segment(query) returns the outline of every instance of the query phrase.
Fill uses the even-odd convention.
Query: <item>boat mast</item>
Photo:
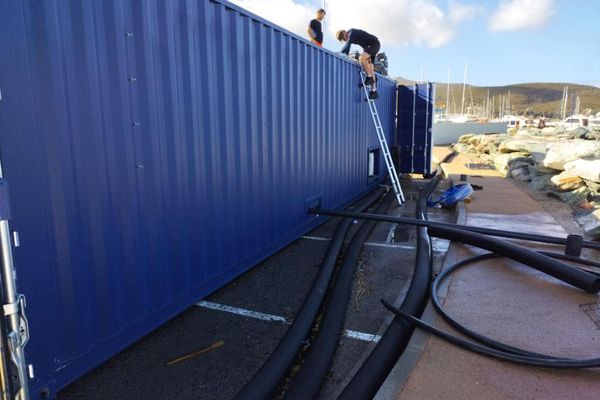
[[[446,113],[446,118],[444,119],[448,120],[449,104],[450,85],[450,71],[448,70],[447,86],[446,97],[446,110],[445,115]]]
[[[561,119],[565,119],[566,117],[567,106],[568,98],[568,86],[565,86],[563,89],[562,109],[561,112]]]
[[[485,116],[486,118],[490,118],[490,92],[488,88],[487,93],[486,103],[485,110]]]
[[[462,94],[461,113],[461,115],[464,115],[465,96],[466,85],[467,75],[467,64],[465,61],[464,74],[463,89]]]

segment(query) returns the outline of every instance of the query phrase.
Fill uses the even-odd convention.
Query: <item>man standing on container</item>
[[[363,51],[359,58],[359,63],[363,66],[366,76],[365,85],[372,87],[369,94],[369,99],[375,100],[378,96],[376,86],[376,78],[374,74],[374,64],[375,57],[379,51],[381,46],[377,37],[362,30],[358,29],[349,29],[348,31],[344,30],[340,30],[335,34],[338,41],[346,42],[341,52],[348,55],[352,44],[356,44],[362,47]]]
[[[322,48],[323,39],[322,22],[321,22],[326,14],[324,8],[317,9],[316,18],[310,21],[307,32],[310,38],[312,43]]]

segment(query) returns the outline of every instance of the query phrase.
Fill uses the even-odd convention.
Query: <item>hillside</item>
[[[473,105],[480,106],[484,103],[489,89],[490,102],[494,99],[495,111],[497,115],[502,96],[507,96],[510,90],[510,100],[511,108],[515,114],[523,114],[528,111],[536,115],[545,115],[551,117],[559,110],[563,93],[563,87],[568,85],[569,97],[567,108],[567,114],[571,113],[573,99],[580,96],[580,113],[589,108],[594,113],[600,112],[600,87],[563,83],[524,83],[502,86],[482,87],[467,85],[465,97],[465,107],[469,106],[472,98]],[[460,113],[462,94],[462,84],[454,84],[450,83],[450,109],[454,108]],[[445,109],[447,87],[447,83],[437,83],[436,108]],[[413,82],[400,78],[396,78],[399,83],[412,84]]]

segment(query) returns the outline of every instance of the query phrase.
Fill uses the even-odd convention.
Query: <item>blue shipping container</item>
[[[78,377],[314,227],[321,221],[306,214],[307,206],[319,204],[333,208],[344,206],[380,183],[386,172],[382,159],[378,160],[380,175],[368,177],[368,151],[379,147],[369,111],[358,86],[359,66],[222,0],[3,0],[0,16],[0,147],[3,172],[11,186],[12,228],[20,232],[21,246],[14,251],[20,291],[26,295],[32,336],[25,353],[37,372],[32,387],[34,394],[47,387],[51,395]],[[377,105],[390,144],[395,132],[396,83],[381,77]]]
[[[397,133],[398,139],[397,143],[400,151],[400,160],[399,173],[414,173],[427,175],[432,173],[432,152],[433,148],[432,135],[435,95],[435,85],[431,83],[398,86],[397,119]]]

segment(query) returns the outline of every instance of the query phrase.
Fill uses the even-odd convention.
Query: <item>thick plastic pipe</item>
[[[532,241],[544,243],[566,245],[568,239],[549,236],[514,232],[487,228],[481,228],[472,226],[460,225],[439,222],[427,221],[412,218],[398,217],[365,213],[360,213],[317,208],[312,208],[307,211],[312,214],[335,216],[349,217],[357,219],[373,220],[401,224],[430,227],[452,228],[467,231],[493,236]],[[582,241],[581,246],[585,248],[600,250],[600,243],[591,241]]]
[[[308,335],[321,306],[335,266],[338,255],[341,249],[346,235],[354,219],[346,218],[339,222],[317,276],[303,304],[290,327],[269,358],[251,379],[234,398],[239,400],[258,399],[270,399],[281,381],[293,365],[297,355],[301,348],[303,342]],[[378,189],[356,205],[354,209],[362,211],[379,199],[384,194],[384,189]]]
[[[361,399],[368,400],[373,398],[383,383],[410,341],[415,326],[401,317],[395,317],[376,346],[338,398],[338,399],[349,400]],[[412,315],[421,315],[427,300],[432,269],[431,262],[431,245],[426,226],[419,226],[417,230],[417,242],[415,268],[409,289],[401,307]],[[426,219],[427,213],[426,201],[439,182],[440,176],[438,175],[431,180],[421,193],[417,207],[417,217]]]
[[[320,390],[322,383],[328,372],[342,332],[349,298],[351,293],[355,272],[362,246],[377,223],[369,220],[360,227],[347,248],[344,260],[336,275],[334,285],[331,289],[329,299],[325,306],[320,328],[307,356],[302,365],[300,371],[293,379],[290,387],[284,398],[288,400],[302,400],[316,398]],[[394,199],[393,192],[390,192],[376,210],[381,213],[386,210]]]
[[[505,241],[473,232],[455,229],[438,227],[429,227],[429,233],[433,236],[472,245],[495,253],[499,253],[514,260],[529,266],[537,270],[545,273],[591,294],[599,293],[600,289],[600,278],[574,267],[533,251]]]

